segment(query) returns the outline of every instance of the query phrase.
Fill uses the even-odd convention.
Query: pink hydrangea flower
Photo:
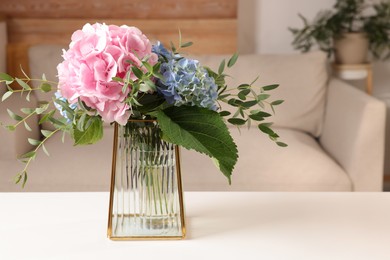
[[[70,104],[76,103],[79,97],[88,106],[96,110],[105,122],[117,122],[122,125],[126,124],[130,114],[130,108],[124,101],[130,91],[131,85],[123,94],[122,90],[123,84],[112,80],[113,77],[119,77],[124,78],[132,66],[137,66],[144,70],[141,66],[141,60],[146,57],[149,57],[148,62],[153,66],[157,61],[157,55],[152,52],[152,47],[150,41],[139,29],[135,27],[108,25],[96,23],[97,24],[86,24],[82,29],[73,33],[68,50],[63,53],[64,61],[57,66],[59,81],[59,90],[62,96],[68,100]],[[136,79],[135,75],[131,74],[131,79]]]

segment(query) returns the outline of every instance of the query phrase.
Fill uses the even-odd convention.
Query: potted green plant
[[[309,51],[313,45],[318,45],[319,49],[328,53],[330,57],[333,53],[337,64],[361,64],[367,62],[368,50],[375,58],[382,59],[386,59],[390,57],[390,1],[384,1],[377,3],[367,3],[363,0],[337,0],[332,10],[326,10],[318,13],[313,22],[310,23],[305,17],[299,14],[304,24],[303,28],[289,28],[294,37],[292,44],[294,48],[305,52]]]

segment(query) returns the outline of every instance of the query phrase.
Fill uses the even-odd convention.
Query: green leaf
[[[152,111],[158,107],[165,102],[165,100],[162,96],[153,94],[143,94],[138,100],[138,102],[142,105],[137,107],[138,110],[143,113],[148,113],[146,112]]]
[[[280,142],[276,142],[277,145],[281,147],[287,147],[288,145],[286,143]]]
[[[258,101],[265,100],[271,96],[268,94],[261,94],[257,96],[257,99]]]
[[[21,180],[24,173],[25,172],[20,172],[22,173],[18,173],[15,177],[14,180],[15,184],[18,184]]]
[[[28,125],[26,121],[24,121],[24,125],[26,129],[26,130],[31,132],[32,130],[30,126]]]
[[[176,52],[176,48],[173,42],[171,41],[170,40],[170,45],[173,52],[175,53]]]
[[[243,102],[237,99],[231,98],[233,99],[229,99],[228,102],[228,104],[232,106],[237,107],[241,105],[242,105]]]
[[[84,131],[80,131],[77,127],[73,125],[73,131],[74,145],[83,145],[96,143],[98,141],[103,137],[103,125],[102,121],[99,117],[95,116],[90,118],[91,122],[89,126],[84,126]]]
[[[248,84],[240,84],[237,88],[237,89],[242,90],[249,89],[250,87],[250,85]]]
[[[47,130],[41,130],[42,135],[47,138],[48,137],[54,132]]]
[[[238,118],[231,118],[227,120],[228,122],[234,125],[239,125],[237,126],[241,125],[244,125],[246,122],[246,120]]]
[[[219,98],[217,99],[221,100],[225,98],[230,96],[230,94],[224,94],[217,97]]]
[[[218,71],[218,75],[219,73],[220,75],[223,73],[225,66],[225,61],[224,58],[220,64]]]
[[[16,114],[9,109],[7,109],[7,111],[10,117],[15,120],[18,121],[20,121],[24,119],[20,116]]]
[[[278,100],[271,102],[271,105],[275,106],[278,105],[282,104],[284,101],[285,100]]]
[[[275,89],[279,86],[278,84],[274,84],[272,85],[268,85],[261,88],[265,91],[269,91]]]
[[[262,132],[268,134],[270,138],[274,140],[275,138],[279,137],[269,126],[271,125],[267,123],[261,123],[263,124],[259,124],[258,127]]]
[[[35,109],[29,108],[21,108],[21,112],[27,115],[28,115],[35,112]]]
[[[219,112],[220,116],[225,117],[225,116],[229,116],[231,113],[228,111],[223,111]]]
[[[30,99],[31,91],[27,93],[29,94],[26,95],[26,99],[29,103],[30,101]]]
[[[160,110],[151,114],[157,118],[163,133],[163,139],[167,141],[205,154],[215,159],[216,165],[231,183],[231,176],[238,157],[237,152],[237,148],[229,132],[227,127],[218,113],[204,108],[184,106],[179,107],[170,107],[164,110]]]
[[[119,77],[112,77],[112,81],[121,82],[123,82],[123,79]]]
[[[230,68],[235,64],[238,58],[238,53],[234,53],[232,57],[229,59],[227,67],[228,66]]]
[[[0,80],[3,80],[7,82],[7,84],[12,83],[14,80],[15,79],[11,76],[5,73],[0,73]]]
[[[17,128],[13,125],[9,125],[5,126],[7,128],[7,130],[12,131],[13,131]]]
[[[52,89],[51,85],[50,84],[45,82],[46,83],[42,83],[41,87],[40,87],[42,91],[43,92],[45,92],[46,93],[51,91]]]
[[[50,155],[45,146],[46,145],[41,144],[43,145],[41,146],[44,152],[47,156],[51,156]]]
[[[181,44],[181,46],[179,47],[184,48],[189,47],[193,45],[193,42],[188,42]]]
[[[36,154],[36,153],[35,151],[31,151],[27,153],[26,153],[19,157],[19,159],[24,159],[35,158]]]
[[[53,110],[49,112],[50,113],[44,114],[44,116],[39,120],[39,124],[41,124],[49,120],[49,118],[50,118],[54,115],[55,111],[56,110]]]
[[[242,100],[246,100],[246,96],[250,93],[250,89],[243,89],[245,90],[241,90],[238,94],[238,97]]]
[[[160,71],[161,63],[156,63],[153,67],[153,76],[154,76],[161,79],[164,77],[162,76],[164,75],[160,74]]]
[[[252,101],[247,101],[242,103],[242,106],[245,108],[249,108],[257,104],[259,102],[256,100],[250,100]]]
[[[250,115],[255,115],[263,117],[268,117],[272,116],[272,115],[266,112],[262,111],[259,111]]]
[[[61,127],[66,126],[66,123],[58,119],[52,117],[48,117],[48,120],[54,124],[56,126]]]
[[[22,80],[18,78],[15,78],[15,79],[20,86],[25,90],[31,90],[31,88],[27,83]]]
[[[41,103],[39,107],[35,109],[35,111],[38,115],[44,113],[49,107],[49,103]],[[59,100],[56,100],[56,104],[57,102]]]
[[[28,178],[27,172],[24,172],[23,177],[22,188],[24,188]]]
[[[31,138],[28,138],[28,141],[31,145],[36,146],[40,144],[42,142],[40,140],[36,140]]]
[[[153,72],[153,68],[151,64],[150,65],[147,61],[143,61],[142,63],[145,68],[150,72]]]
[[[6,91],[2,97],[2,102],[6,100],[8,98],[14,93],[10,91],[7,91],[7,93]]]
[[[78,120],[76,126],[79,131],[84,131],[85,122],[87,115],[87,113],[83,113],[79,119]]]

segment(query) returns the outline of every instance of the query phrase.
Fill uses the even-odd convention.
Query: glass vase
[[[115,240],[146,239],[182,239],[185,235],[183,196],[181,182],[180,169],[179,146],[161,140],[161,131],[156,121],[152,120],[131,120],[124,126],[115,124],[112,172],[108,228],[108,238]]]

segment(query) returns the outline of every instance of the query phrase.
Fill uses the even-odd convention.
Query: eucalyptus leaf
[[[28,115],[35,112],[35,109],[29,108],[21,108],[21,112],[27,115]]]
[[[17,128],[13,125],[8,125],[4,127],[10,131],[13,131]]]
[[[35,158],[36,154],[36,153],[35,151],[31,151],[29,152],[28,152],[19,157],[19,159],[26,159]]]
[[[53,110],[48,113],[43,115],[39,121],[39,124],[41,124],[49,120],[49,118],[50,118],[54,115],[55,111],[56,110]]]
[[[225,66],[225,61],[224,58],[220,64],[218,71],[218,75],[219,73],[220,75],[223,73]]]
[[[25,90],[31,90],[31,87],[24,81],[18,78],[15,78],[15,79],[20,86]]]
[[[42,83],[40,88],[42,92],[45,92],[46,93],[51,91],[52,89],[51,85],[49,83],[45,82],[46,83]]]
[[[259,103],[258,102],[257,100],[250,100],[252,101],[247,101],[242,103],[241,106],[245,108],[249,108]]]
[[[269,94],[261,94],[257,96],[257,100],[260,101],[268,99],[270,96]]]
[[[239,125],[237,126],[244,125],[246,122],[246,120],[238,118],[229,118],[227,121],[232,124],[235,125]]]
[[[275,106],[278,105],[282,104],[284,101],[285,100],[278,100],[271,102],[271,105]]]
[[[193,42],[188,42],[181,44],[181,46],[179,47],[184,48],[189,47],[193,45]]]
[[[0,80],[3,80],[7,82],[11,82],[11,84],[14,80],[15,79],[11,76],[5,73],[0,72]]]
[[[231,112],[227,111],[223,111],[219,112],[220,116],[222,116],[222,117],[231,115]]]
[[[47,138],[47,137],[51,136],[53,132],[48,130],[43,130],[42,128],[41,132],[43,136]]]
[[[278,142],[280,141],[276,142],[277,145],[281,147],[287,147],[288,145],[286,143],[282,142]]]
[[[42,146],[42,149],[47,156],[51,156],[50,155],[44,144],[42,144],[41,148]]]
[[[24,125],[26,129],[26,130],[31,132],[32,130],[30,126],[28,125],[26,121],[24,121]]]
[[[29,102],[30,102],[30,98],[31,92],[30,90],[26,96],[26,100]]]
[[[20,121],[24,119],[20,116],[16,114],[9,109],[7,109],[7,111],[10,117],[15,120],[18,121]]]
[[[238,53],[234,53],[233,55],[229,60],[227,66],[230,68],[235,64],[238,58]]]
[[[40,141],[35,139],[29,138],[28,137],[28,141],[31,145],[36,146],[37,146],[42,142]]]
[[[261,88],[265,91],[269,91],[277,88],[278,86],[279,88],[279,84],[271,84],[273,85],[268,85]]]
[[[8,98],[14,93],[10,91],[8,91],[4,93],[2,97],[2,103],[4,101]]]

